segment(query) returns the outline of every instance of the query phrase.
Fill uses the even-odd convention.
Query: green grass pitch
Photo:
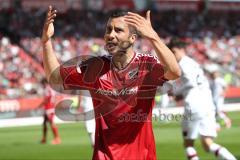
[[[83,123],[72,123],[70,124],[64,124],[58,125],[60,134],[62,139],[62,144],[54,146],[49,143],[44,145],[40,144],[41,132],[41,126],[22,127],[6,128],[0,128],[0,160],[86,160],[91,159],[92,151],[90,143],[89,138],[84,127]],[[179,123],[175,122],[170,123],[158,122],[154,122],[154,129],[157,151],[157,155],[158,159],[163,160],[185,160],[184,149],[183,151],[181,132]],[[225,129],[221,131],[216,139],[216,142],[223,145],[227,148],[240,160],[240,112],[233,112],[229,114],[233,121],[233,125],[231,129]],[[205,153],[201,147],[198,139],[196,145],[201,160],[211,160],[216,159],[212,155]],[[52,136],[52,134],[49,129],[49,133],[48,139],[50,143]]]

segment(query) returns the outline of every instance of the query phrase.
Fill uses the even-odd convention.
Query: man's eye
[[[122,31],[122,29],[115,28],[117,29],[114,30],[118,33]]]

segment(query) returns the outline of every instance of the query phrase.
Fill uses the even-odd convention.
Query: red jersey
[[[154,136],[152,128],[152,110],[157,87],[162,85],[166,80],[164,77],[164,71],[163,67],[159,62],[157,58],[151,55],[134,53],[135,54],[130,63],[126,67],[121,70],[117,69],[111,61],[111,56],[108,56],[92,58],[83,62],[78,66],[71,66],[65,67],[61,66],[60,72],[63,80],[64,89],[88,89],[90,92],[93,100],[96,123],[96,129],[93,159],[107,159],[117,159],[115,160],[124,159],[130,160],[137,159],[156,159],[156,153]]]
[[[44,91],[44,99],[48,101],[47,102],[44,106],[44,110],[54,109],[54,103],[55,97],[55,93],[48,84]]]

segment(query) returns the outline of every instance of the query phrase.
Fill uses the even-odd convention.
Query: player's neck
[[[113,57],[113,61],[112,61],[114,64],[116,68],[121,69],[125,68],[130,62],[132,59],[134,55],[134,53],[133,49],[129,49],[128,51],[127,49],[127,52],[123,54],[118,54],[114,56]]]

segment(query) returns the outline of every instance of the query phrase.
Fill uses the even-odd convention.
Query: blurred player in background
[[[218,124],[220,130],[221,125],[225,125],[228,128],[232,127],[231,126],[231,121],[229,117],[223,112],[222,108],[224,104],[224,98],[225,92],[227,88],[227,85],[223,78],[221,78],[220,74],[217,68],[213,70],[210,75],[211,80],[210,81],[210,85],[212,93],[214,105],[215,105],[216,115],[217,120],[220,124],[220,125]]]
[[[93,104],[91,96],[89,92],[90,91],[84,90],[82,90],[79,97],[79,107],[82,108],[84,113],[86,113],[90,111],[93,111]],[[85,122],[85,126],[87,131],[89,135],[92,146],[94,146],[95,138],[95,124],[96,126],[94,116],[91,117],[86,117]]]
[[[210,152],[218,158],[222,160],[236,160],[236,158],[224,147],[218,144],[214,143],[213,138],[217,136],[216,130],[215,109],[212,98],[210,87],[207,79],[203,71],[198,63],[189,57],[185,53],[185,49],[186,43],[177,38],[173,38],[169,43],[168,46],[174,54],[179,64],[182,71],[181,77],[176,85],[174,92],[178,99],[183,98],[185,103],[184,110],[184,114],[191,119],[183,119],[182,125],[182,129],[184,141],[184,145],[186,152],[187,158],[190,160],[198,160],[199,158],[196,151],[194,147],[194,142],[196,138],[200,135],[203,148],[208,152]]]
[[[56,11],[50,6],[45,22],[42,35],[43,61],[45,72],[49,81],[62,86],[67,90],[86,89],[90,91],[93,101],[96,120],[96,131],[93,159],[109,160],[110,159],[156,159],[156,149],[152,125],[152,112],[154,97],[158,86],[162,86],[165,81],[177,79],[181,75],[181,71],[173,54],[166,46],[152,27],[150,17],[150,11],[147,12],[146,17],[143,17],[138,14],[130,12],[116,12],[111,15],[108,20],[104,37],[106,49],[110,55],[102,57],[95,57],[84,61],[81,65],[61,66],[58,61],[52,47],[51,38],[54,33],[53,23],[56,16]],[[139,34],[151,43],[157,54],[157,57],[147,54],[138,53],[134,51],[133,46]],[[128,119],[130,115],[135,115]],[[159,59],[163,63],[161,65]]]
[[[58,129],[55,123],[54,124],[55,108],[55,93],[51,88],[46,79],[45,78],[42,82],[42,83],[44,86],[44,98],[42,102],[39,106],[38,108],[43,107],[44,111],[43,118],[44,118],[43,123],[43,136],[41,142],[43,144],[45,144],[47,141],[47,129],[48,131],[47,123],[49,123],[54,136],[54,138],[51,143],[54,144],[60,144],[61,142],[61,140],[59,136]]]

